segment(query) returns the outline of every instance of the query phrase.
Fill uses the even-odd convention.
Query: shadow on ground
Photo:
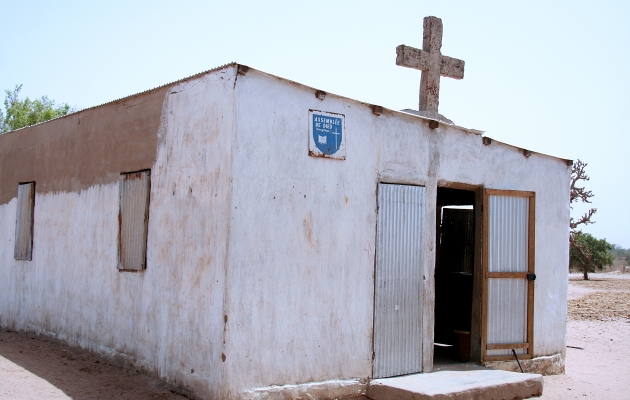
[[[108,398],[131,399],[180,400],[188,398],[178,389],[167,384],[161,380],[118,362],[80,348],[67,346],[59,341],[41,335],[0,329],[0,399],[6,398],[17,399],[46,398],[99,399]]]

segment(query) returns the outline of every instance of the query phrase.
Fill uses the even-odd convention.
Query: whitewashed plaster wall
[[[223,311],[226,259],[226,239],[229,234],[231,143],[233,127],[233,87],[236,74],[233,66],[174,85],[164,101],[156,161],[152,167],[147,262],[147,269],[141,273],[117,272],[118,182],[90,187],[79,192],[38,193],[35,202],[33,261],[17,261],[13,259],[16,199],[0,206],[0,256],[3,262],[0,272],[0,325],[48,333],[78,345],[112,355],[121,355],[198,394],[219,399],[222,379]]]
[[[416,116],[387,111],[380,116],[373,115],[369,105],[328,94],[323,101],[316,99],[313,89],[251,70],[240,78],[236,90],[236,126],[234,144],[233,199],[227,280],[226,312],[229,316],[226,339],[225,395],[235,397],[267,385],[324,381],[336,379],[358,380],[371,374],[377,182],[414,184],[427,186],[427,206],[425,212],[425,321],[433,315],[433,285],[435,230],[435,202],[437,186],[455,182],[492,188],[533,191],[537,192],[535,348],[535,355],[557,354],[564,350],[567,285],[569,199],[568,184],[570,169],[563,160],[536,154],[526,159],[519,149],[496,142],[485,147],[480,136],[443,124],[431,131],[426,121]],[[343,161],[308,157],[308,109],[345,114],[347,160]],[[424,348],[432,348],[433,322],[424,324]],[[432,351],[424,351],[425,366],[431,364]]]
[[[226,310],[229,317],[226,340],[226,368],[224,372],[229,396],[237,398],[245,391],[261,386],[366,377],[371,376],[374,243],[376,217],[374,164],[366,170],[361,169],[375,161],[370,153],[362,154],[356,143],[358,133],[349,115],[357,103],[335,98],[326,101],[326,111],[346,113],[346,130],[357,132],[348,138],[348,161],[342,161],[308,157],[308,108],[321,109],[322,103],[316,99],[313,90],[250,70],[246,76],[240,77],[236,89],[236,126],[234,143],[233,196]]]
[[[501,189],[536,191],[536,264],[535,355],[550,355],[564,351],[568,250],[568,179],[570,170],[562,160],[536,154],[526,159],[518,149],[496,142],[485,147],[479,136],[442,124],[434,131],[419,117],[386,110],[380,117],[373,114],[369,105],[332,95],[318,101],[313,89],[252,70],[237,80],[235,65],[172,86],[164,102],[156,161],[152,171],[147,270],[141,273],[121,273],[116,270],[118,184],[94,186],[80,192],[50,193],[36,197],[33,262],[12,260],[16,200],[0,206],[0,258],[9,262],[0,269],[0,324],[48,332],[83,346],[112,354],[125,354],[171,381],[212,398],[244,398],[266,386],[330,381],[355,391],[353,384],[371,376],[376,215],[376,190],[378,182],[424,185],[428,189],[425,216],[425,321],[432,317],[436,186],[456,182]],[[345,114],[347,160],[343,161],[308,157],[308,109]],[[424,323],[423,347],[432,349],[433,323]],[[431,351],[424,351],[425,366],[431,364]]]

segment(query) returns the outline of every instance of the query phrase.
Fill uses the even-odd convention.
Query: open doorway
[[[434,344],[434,366],[466,362],[470,360],[471,348],[471,337],[473,314],[473,277],[475,266],[475,218],[476,198],[474,191],[437,187],[436,226],[435,305]]]

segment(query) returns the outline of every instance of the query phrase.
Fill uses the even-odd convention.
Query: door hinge
[[[372,360],[376,359],[375,358],[375,352],[373,352],[372,355]]]

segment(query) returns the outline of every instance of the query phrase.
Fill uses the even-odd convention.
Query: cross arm
[[[464,70],[465,62],[462,60],[446,56],[442,56],[441,61],[441,75],[444,76],[456,79],[463,79],[464,75]]]
[[[397,56],[396,59],[396,65],[415,69],[424,70],[428,70],[429,66],[429,55],[427,52],[411,47],[404,45],[399,45],[396,49]]]
[[[396,65],[421,70],[428,70],[430,61],[429,62],[430,55],[428,52],[405,45],[399,45],[396,49],[397,54],[396,61]],[[446,56],[441,56],[440,75],[456,79],[463,79],[465,62],[462,60]]]

